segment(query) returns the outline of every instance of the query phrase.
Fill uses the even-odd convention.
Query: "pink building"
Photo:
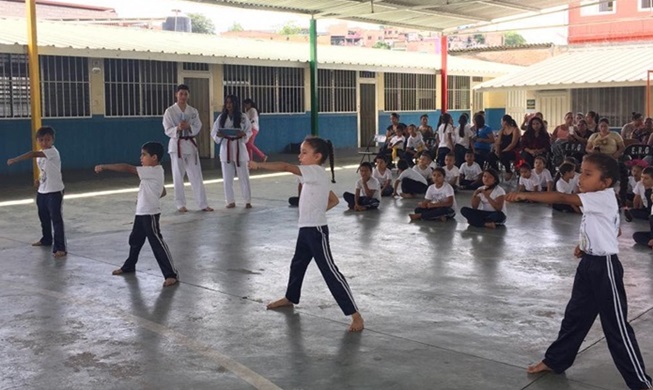
[[[570,5],[569,14],[568,40],[569,44],[649,40],[653,39],[653,0],[629,0],[596,2],[596,0],[582,0]]]

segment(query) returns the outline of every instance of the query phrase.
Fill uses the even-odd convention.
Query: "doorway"
[[[211,129],[213,124],[210,105],[210,82],[209,78],[184,77],[184,83],[190,88],[190,95],[189,104],[198,110],[199,116],[202,123],[202,127],[200,132],[196,139],[200,158],[211,158],[211,147],[212,141],[210,135]]]
[[[376,84],[364,83],[360,83],[359,88],[360,105],[359,114],[359,147],[367,147],[372,137],[377,134],[376,121],[377,123],[376,100]]]

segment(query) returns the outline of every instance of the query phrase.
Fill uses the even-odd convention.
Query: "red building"
[[[653,0],[628,0],[610,1],[582,0],[570,5],[569,14],[568,40],[570,44],[605,42],[653,40]]]

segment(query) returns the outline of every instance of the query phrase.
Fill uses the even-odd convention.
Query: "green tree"
[[[527,43],[525,38],[518,33],[514,32],[508,32],[504,34],[504,45],[511,46],[522,45]]]
[[[278,32],[279,34],[288,36],[289,35],[295,35],[299,34],[302,30],[301,27],[297,26],[293,21],[288,21]]]
[[[485,44],[485,36],[482,34],[474,34],[472,38],[473,38],[473,40],[479,44]]]
[[[201,14],[192,13],[187,15],[191,18],[192,33],[209,34],[215,35],[215,26],[212,20]]]
[[[386,42],[382,41],[377,41],[372,47],[372,48],[379,49],[383,49],[390,50],[391,48],[390,44]]]
[[[240,23],[236,22],[234,22],[231,27],[228,28],[228,31],[236,32],[240,31],[244,31],[244,29]]]

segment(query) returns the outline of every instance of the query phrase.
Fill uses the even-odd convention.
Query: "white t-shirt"
[[[419,165],[416,165],[412,167],[413,170],[423,176],[426,179],[427,183],[432,174],[433,170],[434,169],[429,166],[428,166],[424,169],[420,168]]]
[[[415,136],[409,136],[407,142],[407,146],[408,148],[412,148],[416,150],[418,150],[424,147],[423,137],[421,133],[417,132]]]
[[[637,182],[634,176],[629,176],[628,179],[628,187],[627,192],[630,193],[634,193],[635,186],[637,185],[638,181]]]
[[[446,175],[445,176],[445,180],[449,183],[453,182],[455,180],[454,184],[458,185],[458,179],[460,175],[459,169],[454,165],[451,169],[448,169],[446,165],[442,167],[444,170]]]
[[[64,185],[62,179],[60,154],[56,148],[53,145],[52,148],[40,150],[44,153],[45,157],[37,157],[37,165],[40,172],[38,193],[44,194],[49,193],[59,192],[64,190]]]
[[[390,169],[386,168],[385,173],[381,174],[377,167],[373,168],[372,177],[376,178],[379,182],[382,187],[386,182],[387,181],[392,182],[392,172]]]
[[[553,179],[551,174],[549,170],[545,168],[541,173],[537,173],[534,168],[531,172],[532,176],[535,176],[539,178],[539,181],[538,181],[540,189],[543,190],[548,186],[548,182],[553,182]]]
[[[575,193],[577,189],[577,181],[573,178],[567,182],[564,179],[560,178],[556,183],[556,191],[561,193],[570,194]]]
[[[400,181],[407,178],[407,179],[411,179],[415,181],[420,182],[424,184],[428,184],[426,178],[425,180],[424,176],[412,169],[407,169],[403,171],[402,171],[400,175],[398,176],[397,180]]]
[[[161,213],[160,200],[164,187],[164,168],[160,165],[154,166],[140,166],[136,168],[140,181],[136,210],[135,215],[155,215]]]
[[[163,121],[163,125],[165,133],[170,138],[168,148],[168,153],[172,153],[177,154],[180,148],[182,155],[191,155],[197,153],[197,148],[193,145],[191,140],[179,140],[179,136],[195,136],[199,134],[202,124],[197,110],[189,105],[183,111],[176,103],[165,110]],[[190,130],[185,130],[180,133],[177,132],[177,127],[183,120],[188,121],[190,125]]]
[[[375,177],[371,177],[367,184],[368,189],[374,191],[372,197],[380,201],[381,199],[381,193],[380,189],[381,189],[379,182]],[[360,190],[360,196],[367,196],[366,192],[364,187],[362,177],[357,181],[355,189]]]
[[[445,124],[441,124],[443,125],[440,125],[437,131],[438,132],[439,142],[438,148],[444,148],[442,147],[448,148],[450,147],[448,143],[449,137],[449,135],[453,132],[453,128],[451,125],[447,124],[445,129]]]
[[[252,126],[250,121],[244,113],[241,117],[241,123],[239,127],[246,135],[240,139],[231,140],[218,136],[217,133],[220,128],[219,124],[222,113],[216,120],[213,125],[211,133],[212,139],[218,144],[220,144],[220,162],[228,162],[228,159],[233,162],[237,161],[244,162],[249,161],[249,154],[246,147],[246,143],[252,135]],[[227,116],[223,128],[234,128],[233,119]]]
[[[450,208],[457,209],[457,204],[453,187],[449,183],[445,182],[439,189],[433,184],[429,186],[426,193],[424,198],[432,203],[436,203],[445,201],[449,196],[453,197],[453,204]]]
[[[638,195],[641,197],[643,206],[648,207],[650,201],[651,200],[646,197],[645,192],[646,190],[642,182],[640,180],[635,186],[633,190],[633,193],[635,196]]]
[[[405,137],[403,135],[399,136],[395,135],[390,139],[389,146],[393,148],[397,147],[401,149],[405,149],[404,148]]]
[[[616,254],[619,252],[617,239],[620,223],[618,203],[613,188],[609,188],[602,191],[578,194],[581,201],[583,214],[580,226],[580,241],[579,246],[581,250],[588,254],[596,256],[602,256]]]
[[[298,207],[299,209],[299,214],[298,227],[314,227],[327,225],[326,212],[330,190],[328,177],[323,167],[319,165],[300,165],[299,168],[301,172],[302,176],[303,185]]]
[[[258,131],[259,129],[259,116],[257,110],[252,107],[246,113],[247,116],[250,121],[252,128]]]
[[[491,212],[497,211],[489,202],[489,201],[482,192],[479,192],[478,197],[480,198],[480,202],[477,209],[485,211],[493,211]],[[506,194],[503,188],[497,185],[490,194],[490,198],[494,200]],[[501,211],[507,215],[506,201],[504,201]],[[479,188],[481,191],[486,189],[488,186],[483,186]]]
[[[464,133],[463,137],[461,137],[459,132],[460,126],[456,127],[453,132],[454,136],[454,140],[455,144],[461,145],[467,149],[469,149],[470,145],[470,138],[474,136],[474,132],[471,129],[471,125],[467,124],[464,129]]]
[[[539,186],[540,178],[536,175],[531,174],[531,177],[527,178],[520,176],[519,181],[519,185],[523,185],[525,190],[528,191],[539,191],[540,187]]]
[[[475,162],[474,161],[470,167],[466,162],[459,167],[460,174],[464,175],[466,181],[467,180],[471,180],[469,181],[477,180],[480,174],[481,175],[482,174],[482,170],[479,164]]]

